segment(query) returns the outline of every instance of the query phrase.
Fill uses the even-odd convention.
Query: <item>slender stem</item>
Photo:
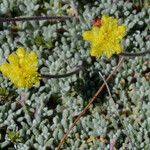
[[[110,89],[105,79],[100,71],[99,70],[99,74],[103,80],[106,86],[110,99],[111,103],[112,102],[114,109],[115,107],[115,112],[119,119],[122,125],[125,130],[125,132],[124,132],[126,135],[129,141],[132,145],[132,147],[136,145],[133,143],[132,142],[132,138],[131,138],[129,133],[128,130],[128,129],[125,125],[122,118],[120,117],[117,107],[113,98],[111,94]],[[112,113],[113,115],[113,112]]]
[[[77,123],[83,115],[84,114],[85,114],[88,109],[93,102],[97,97],[103,89],[105,87],[105,83],[103,83],[101,87],[99,89],[94,96],[87,105],[78,116],[73,123],[69,128],[66,133],[65,133],[58,146],[57,149],[58,150],[60,149],[68,135],[72,129]],[[123,60],[123,58],[122,56],[119,62],[115,68],[112,72],[107,78],[106,81],[108,82],[111,78],[116,72],[119,68]]]
[[[68,16],[33,16],[31,17],[22,17],[8,18],[3,18],[5,17],[1,18],[0,19],[0,23],[9,22],[23,21],[27,21],[42,20],[49,20],[54,21],[58,20],[61,21],[73,18],[74,17]]]
[[[78,19],[79,17],[78,8],[74,0],[72,0],[70,3],[71,7],[75,10],[75,15]]]
[[[136,53],[134,53],[122,52],[120,55],[127,57],[134,57],[139,56],[143,56],[147,54],[150,54],[150,50],[147,50],[147,51]]]
[[[80,71],[84,69],[84,66],[80,65],[82,66],[78,66],[77,69],[69,73],[58,75],[59,74],[53,75],[45,74],[41,74],[41,78],[51,79],[52,78],[57,78],[55,79],[60,78],[64,78],[72,75],[75,74],[79,73]]]

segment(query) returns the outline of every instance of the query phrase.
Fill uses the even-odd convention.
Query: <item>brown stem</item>
[[[41,74],[41,78],[51,79],[52,78],[57,78],[55,79],[60,78],[64,78],[72,75],[75,74],[79,73],[80,71],[84,69],[84,66],[80,65],[82,66],[78,66],[77,69],[69,73],[58,75],[59,74],[53,75],[45,74]]]
[[[31,21],[42,20],[46,20],[57,21],[55,20],[63,21],[68,19],[72,19],[74,17],[66,16],[34,16],[30,17],[22,17],[8,18],[3,18],[5,17],[1,18],[0,19],[0,23],[9,22],[24,21]]]
[[[147,50],[147,51],[136,53],[134,53],[122,52],[120,55],[127,57],[134,57],[139,56],[143,56],[147,54],[150,54],[150,50]]]
[[[63,144],[66,139],[68,135],[72,129],[77,123],[83,115],[84,114],[85,114],[88,109],[93,102],[97,97],[103,89],[105,87],[105,83],[103,83],[101,87],[99,89],[94,96],[87,105],[82,111],[79,115],[75,120],[72,125],[71,125],[67,131],[64,135],[59,144],[58,145],[57,150],[59,150]],[[122,56],[119,62],[115,68],[109,76],[107,77],[106,81],[107,83],[116,72],[119,68],[120,67],[123,60],[123,58]]]
[[[109,95],[110,96],[110,100],[112,104],[115,109],[115,113],[118,117],[122,125],[125,130],[124,135],[125,133],[129,141],[132,145],[133,148],[135,145],[136,144],[132,143],[132,138],[130,136],[129,131],[125,124],[124,123],[122,118],[120,117],[118,109],[113,98],[111,94],[110,89],[105,79],[99,70],[99,73],[105,84]],[[109,148],[112,150],[114,149]],[[112,113],[113,115],[113,110]]]

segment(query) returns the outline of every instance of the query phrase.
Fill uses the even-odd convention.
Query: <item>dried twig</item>
[[[150,54],[150,50],[148,50],[146,51],[137,53],[133,53],[123,52],[119,55],[130,57],[143,56],[147,54]]]
[[[64,78],[72,75],[75,74],[79,73],[81,70],[85,69],[83,65],[79,65],[81,66],[77,66],[77,69],[69,73],[58,75],[59,74],[53,75],[45,74],[41,74],[41,78],[51,79],[52,78],[57,78],[55,79],[60,78]]]
[[[84,114],[85,114],[88,109],[93,102],[97,97],[103,89],[105,87],[105,83],[103,83],[101,87],[99,89],[94,96],[87,105],[82,111],[79,115],[75,120],[72,125],[71,125],[67,131],[64,135],[59,144],[57,148],[57,150],[59,150],[63,144],[68,135],[72,129],[77,123],[83,115]],[[115,68],[109,76],[107,77],[106,81],[107,83],[116,72],[119,68],[123,60],[123,58],[122,56],[119,62]]]
[[[111,142],[110,140],[110,146],[109,150],[115,150],[116,140],[112,140]]]
[[[25,101],[27,100],[29,95],[26,93],[22,93],[21,95],[21,99],[16,102],[17,107],[21,107],[25,105]]]
[[[35,21],[42,20],[57,21],[62,21],[74,18],[75,17],[69,16],[34,16],[30,17],[22,17],[8,18],[3,18],[5,17],[1,18],[0,19],[0,23],[8,22],[12,22],[25,21]]]
[[[72,0],[70,3],[70,4],[72,8],[75,12],[75,15],[78,19],[79,17],[78,9],[77,5],[76,5],[74,0]]]
[[[136,145],[133,143],[132,142],[132,138],[131,138],[127,128],[124,123],[122,119],[119,114],[117,107],[115,103],[115,101],[114,101],[112,96],[108,85],[105,79],[100,71],[99,70],[99,74],[103,80],[105,84],[110,98],[111,102],[113,105],[115,112],[115,113],[118,117],[122,125],[125,130],[125,132],[124,132],[126,135],[129,141],[132,145],[132,147]]]

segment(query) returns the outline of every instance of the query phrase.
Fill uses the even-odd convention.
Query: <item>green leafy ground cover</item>
[[[125,24],[128,30],[123,42],[124,50],[128,52],[142,52],[150,49],[150,7],[143,4],[141,8],[129,1],[117,0],[95,0],[91,1],[74,1],[78,8],[79,20],[75,19],[67,20],[63,22],[38,21],[3,23],[0,24],[0,63],[4,62],[9,54],[15,51],[16,48],[22,46],[29,50],[35,50],[39,56],[39,69],[42,73],[61,74],[72,71],[75,66],[84,64],[88,66],[88,69],[82,71],[78,74],[66,78],[56,79],[42,80],[39,85],[30,89],[16,89],[8,79],[0,75],[0,143],[1,149],[14,149],[23,150],[34,149],[38,150],[51,149],[55,149],[70,125],[76,117],[83,109],[98,89],[103,82],[98,73],[100,70],[105,77],[109,75],[118,62],[118,56],[113,56],[110,60],[104,56],[99,59],[93,59],[89,54],[90,48],[88,42],[83,41],[82,36],[82,32],[91,28],[91,23],[94,18],[101,16],[105,14],[118,18],[120,22]],[[122,150],[125,149],[143,149],[148,150],[150,147],[150,70],[150,54],[140,57],[134,57],[130,58],[126,57],[121,67],[117,73],[109,83],[109,86],[114,100],[117,106],[120,116],[126,125],[130,136],[135,147],[132,146],[124,132],[125,130],[119,120],[118,116],[116,116],[110,103],[110,98],[105,88],[87,112],[73,129],[63,145],[63,149],[68,150],[84,149],[95,150],[110,149],[110,143],[115,142],[114,148]],[[0,0],[0,17],[30,16],[43,15],[69,15],[74,12],[74,8],[68,0],[60,0],[56,1],[52,0]]]

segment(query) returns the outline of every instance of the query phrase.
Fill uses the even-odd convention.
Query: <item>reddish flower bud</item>
[[[101,25],[101,20],[102,19],[98,18],[94,20],[93,20],[92,24],[94,25],[92,26],[96,26],[100,27]]]

